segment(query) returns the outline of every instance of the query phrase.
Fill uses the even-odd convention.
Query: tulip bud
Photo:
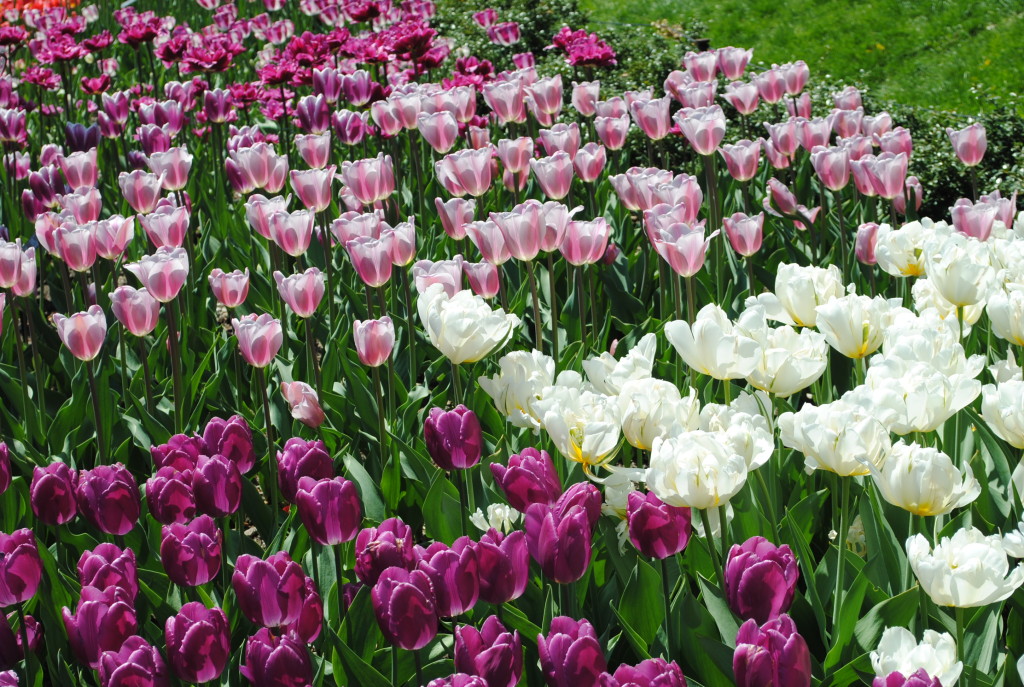
[[[454,662],[456,670],[484,678],[489,687],[513,687],[518,684],[523,670],[523,655],[521,639],[518,632],[509,632],[496,616],[492,615],[486,619],[479,630],[470,625],[456,627],[454,634]]]
[[[383,571],[371,591],[371,598],[378,623],[385,637],[390,643],[407,650],[418,650],[430,642],[437,634],[438,619],[433,587],[428,574],[420,570],[409,571],[399,567],[390,567]]]
[[[107,534],[124,535],[134,527],[139,518],[141,500],[137,484],[128,469],[121,463],[107,466],[98,466],[94,469],[80,471],[76,489],[76,497],[79,510],[94,527]]]
[[[514,531],[506,536],[497,530],[491,529],[484,534],[476,545],[476,551],[480,573],[480,598],[492,604],[506,603],[520,597],[525,591],[529,576],[529,555],[523,531]]]
[[[381,523],[378,527],[369,527],[360,531],[356,538],[355,547],[355,570],[357,578],[363,583],[369,585],[375,584],[383,571],[390,567],[395,566],[411,570],[415,567],[416,559],[411,528],[398,518],[390,518]]]
[[[314,429],[320,426],[325,419],[325,415],[320,405],[317,393],[312,387],[305,383],[296,381],[287,383],[282,381],[281,386],[282,394],[289,406],[293,418]]]
[[[240,609],[249,620],[265,627],[278,627],[294,622],[299,618],[305,589],[305,575],[300,565],[291,559],[287,552],[281,551],[263,560],[246,553],[238,557],[232,579],[232,585],[237,597]]]
[[[220,677],[227,663],[231,652],[229,624],[224,613],[220,608],[207,609],[201,602],[191,602],[182,606],[178,614],[169,618],[165,625],[165,637],[168,659],[175,674],[184,682],[205,683]]]
[[[548,685],[583,687],[598,687],[600,675],[606,671],[607,663],[593,626],[586,618],[578,621],[564,616],[559,616],[552,619],[548,635],[538,635],[538,650],[542,672]]]
[[[239,344],[239,349],[243,357],[251,365],[258,368],[265,368],[273,361],[283,344],[283,331],[280,321],[265,313],[258,316],[255,313],[232,319],[232,325]]]
[[[428,452],[435,464],[443,470],[464,469],[475,466],[481,458],[483,441],[481,429],[477,415],[461,404],[450,411],[445,411],[440,408],[432,408],[424,424],[424,434]]]
[[[186,524],[175,523],[163,527],[160,549],[161,562],[171,581],[178,585],[194,587],[205,584],[215,578],[221,567],[222,533],[209,515],[202,515]]]
[[[209,283],[214,296],[219,303],[229,308],[237,307],[246,301],[249,288],[249,271],[247,267],[244,272],[237,270],[227,274],[218,268],[211,271],[209,278]]]
[[[41,580],[42,572],[42,565],[34,535],[30,529],[20,529],[8,534],[0,533],[0,608],[22,603],[33,597]]]
[[[796,625],[788,615],[783,614],[759,627],[754,619],[747,620],[740,628],[736,640],[736,648],[732,659],[737,687],[809,687],[811,680],[810,654],[805,640],[797,631]]]
[[[139,289],[127,285],[119,287],[109,295],[112,310],[115,316],[125,329],[135,336],[146,336],[154,330],[159,321],[160,304],[145,288]]]
[[[970,167],[977,166],[983,158],[987,148],[987,143],[985,127],[979,123],[974,123],[960,130],[946,129],[947,134],[958,158],[964,165]]]
[[[98,356],[106,337],[106,318],[102,309],[97,305],[91,305],[87,311],[67,316],[60,314],[53,314],[52,319],[59,337],[72,355],[80,360],[89,362]]]
[[[299,480],[295,500],[300,517],[311,538],[320,544],[330,546],[349,541],[356,537],[362,518],[362,510],[358,493],[354,484],[342,477],[317,479],[306,476]]]
[[[863,264],[871,266],[876,264],[875,249],[879,227],[878,223],[868,222],[860,225],[856,233],[855,250],[855,254],[858,260]]]
[[[138,584],[135,552],[129,548],[123,550],[113,544],[101,543],[93,550],[84,552],[80,558],[77,567],[80,584],[84,587],[95,587],[100,590],[110,587],[119,587],[125,590],[133,601],[137,597]]]
[[[211,456],[203,455],[199,457],[196,468],[193,472],[192,487],[198,510],[214,517],[224,517],[237,511],[241,501],[242,477],[236,465],[225,456],[215,454]]]
[[[278,485],[285,499],[294,504],[300,479],[307,476],[318,480],[333,477],[333,462],[322,441],[318,440],[308,441],[295,437],[285,443],[284,450],[278,452]]]
[[[42,522],[52,526],[61,525],[73,519],[79,510],[75,496],[75,485],[78,475],[64,463],[59,461],[50,464],[43,468],[33,467],[33,478],[30,490],[30,500],[34,516]]]
[[[510,456],[507,467],[497,463],[490,463],[490,469],[495,481],[502,490],[511,506],[521,512],[525,512],[528,507],[536,502],[551,506],[562,493],[561,482],[548,452],[531,447],[524,449],[518,454]]]

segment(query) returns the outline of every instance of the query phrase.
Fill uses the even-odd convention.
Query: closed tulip
[[[719,148],[719,152],[725,160],[729,173],[736,181],[745,182],[751,180],[756,174],[760,163],[761,147],[761,140],[752,141],[744,139],[739,141],[735,144],[724,144]]]
[[[306,644],[311,644],[316,641],[322,630],[324,617],[323,601],[312,578],[306,576],[305,581],[298,618],[293,622],[281,627],[287,635]]]
[[[160,248],[151,255],[144,256],[137,262],[126,265],[125,269],[134,274],[153,297],[162,303],[170,302],[176,297],[185,283],[189,270],[189,257],[183,248]]]
[[[311,168],[317,170],[323,170],[327,165],[331,152],[330,132],[325,132],[321,134],[301,134],[295,136],[294,141],[297,151],[307,165]]]
[[[983,302],[997,288],[998,280],[991,249],[987,243],[960,233],[954,233],[944,237],[937,236],[927,241],[924,247],[924,258],[925,272],[940,294],[948,301],[959,308]]]
[[[101,687],[168,687],[170,683],[166,664],[158,649],[150,644],[143,638],[137,635],[132,635],[116,650],[105,651],[101,653],[98,670]]]
[[[924,630],[922,639],[919,643],[914,633],[903,627],[888,627],[882,634],[876,649],[870,653],[872,668],[879,679],[888,677],[883,687],[911,685],[915,687],[932,687],[932,680],[944,687],[951,687],[959,680],[964,664],[957,660],[957,648],[955,640],[950,634],[928,629]],[[892,681],[894,671],[911,677],[921,672],[926,673],[922,682],[910,681],[906,682]]]
[[[287,213],[287,207],[291,196],[276,196],[268,198],[260,194],[252,194],[245,204],[247,221],[252,229],[265,239],[271,240],[270,217],[278,213]]]
[[[450,548],[441,542],[435,542],[425,549],[420,550],[417,569],[425,572],[431,581],[437,615],[444,618],[451,618],[471,610],[479,598],[479,565],[474,546],[468,537],[463,536],[455,540]]]
[[[59,337],[72,355],[82,361],[91,361],[99,355],[106,336],[106,318],[102,309],[97,305],[91,305],[87,311],[76,313],[69,316],[54,314],[52,318]]]
[[[30,529],[20,529],[8,534],[0,533],[0,608],[22,603],[33,597],[41,580],[42,572],[42,565],[34,535]]]
[[[340,175],[343,184],[350,189],[357,200],[366,206],[388,198],[395,190],[395,182],[391,157],[380,152],[377,157],[342,163]]]
[[[299,480],[295,500],[300,518],[311,538],[318,543],[331,546],[349,541],[355,538],[362,520],[362,509],[358,493],[354,484],[342,477],[316,479],[306,476]]]
[[[577,151],[573,158],[573,166],[578,178],[587,183],[595,182],[601,175],[605,167],[607,158],[605,146],[590,141]]]
[[[500,271],[497,265],[487,262],[478,263],[463,263],[463,270],[474,294],[486,299],[492,298],[500,294]]]
[[[431,114],[421,112],[417,118],[417,127],[420,133],[434,151],[440,154],[447,153],[454,145],[458,137],[459,127],[455,117],[452,113],[446,110],[442,110]]]
[[[244,271],[238,270],[228,273],[216,267],[209,274],[209,284],[217,302],[229,308],[237,307],[246,301],[249,288],[249,271],[247,267]]]
[[[714,153],[724,136],[726,126],[724,113],[719,105],[712,105],[707,107],[697,108],[684,108],[676,113],[673,118],[691,146],[698,154],[707,156]]]
[[[96,546],[94,550],[82,552],[77,568],[79,580],[82,586],[103,589],[110,587],[119,587],[127,591],[132,601],[137,597],[138,583],[135,552],[130,548],[122,549],[111,543],[103,543]]]
[[[946,131],[958,159],[966,166],[970,167],[977,166],[984,157],[987,147],[986,129],[981,123],[975,123],[957,131],[948,127]]]
[[[510,259],[512,255],[506,243],[504,235],[496,222],[492,220],[470,222],[465,227],[466,232],[472,242],[476,246],[484,260],[496,265],[501,265]]]
[[[79,151],[66,156],[59,156],[59,164],[70,188],[91,187],[96,187],[99,174],[97,163],[97,148],[91,148],[87,151]]]
[[[411,528],[398,518],[389,518],[376,527],[369,527],[360,531],[356,538],[355,547],[355,573],[360,582],[367,585],[375,584],[383,571],[389,567],[396,566],[411,570],[415,567],[416,557]]]
[[[454,198],[448,201],[444,201],[440,198],[435,198],[435,206],[443,228],[447,235],[456,240],[460,240],[466,236],[465,226],[473,220],[475,209],[475,200],[467,200],[463,198]]]
[[[33,513],[41,522],[52,526],[61,525],[73,519],[79,510],[75,496],[75,485],[78,475],[64,463],[58,461],[43,467],[34,466],[32,482],[30,488],[30,501]]]
[[[188,208],[183,206],[179,207],[168,204],[161,204],[153,213],[138,216],[139,221],[155,248],[167,248],[171,249],[183,246],[189,228],[190,216]]]
[[[345,247],[360,279],[369,287],[376,288],[384,285],[390,280],[393,270],[393,264],[390,251],[390,240],[361,236],[352,239],[345,243]]]
[[[133,597],[121,587],[109,587],[103,590],[88,586],[83,589],[74,615],[66,606],[62,611],[62,617],[70,646],[75,657],[79,662],[94,669],[99,667],[101,654],[106,651],[119,651],[129,637],[136,634],[138,627]]]
[[[1007,599],[1024,581],[1024,567],[1017,565],[1011,571],[1002,539],[999,535],[986,536],[977,528],[965,527],[956,531],[952,537],[943,537],[933,549],[927,538],[919,534],[909,538],[906,543],[907,555],[911,566],[921,586],[936,605],[969,608],[988,605]]]
[[[232,325],[239,344],[239,349],[243,357],[251,365],[258,368],[267,367],[275,358],[283,343],[283,332],[280,321],[265,313],[260,315],[252,314],[232,319]]]
[[[837,298],[816,307],[816,318],[817,327],[831,346],[844,356],[855,359],[863,358],[873,353],[880,347],[891,313],[898,305],[898,301],[888,300],[880,296],[873,298],[862,295],[851,294]]]
[[[751,217],[742,213],[735,213],[723,220],[723,226],[732,247],[739,255],[749,258],[761,249],[763,238],[763,229],[765,214],[761,212]]]
[[[716,230],[709,235],[704,234],[704,221],[692,226],[681,223],[671,225],[665,229],[659,231],[652,236],[652,242],[656,252],[664,259],[676,274],[688,278],[694,276],[704,265],[707,250],[711,242],[720,232]]]
[[[531,159],[530,168],[542,191],[550,200],[560,200],[568,195],[573,177],[573,166],[572,157],[564,151],[559,151],[548,157]]]
[[[313,235],[315,219],[315,214],[309,210],[300,210],[289,213],[285,212],[277,212],[269,216],[268,223],[270,238],[279,248],[292,257],[299,257],[306,253]]]
[[[152,173],[160,175],[163,179],[162,185],[165,190],[172,191],[178,191],[185,188],[194,157],[183,147],[173,147],[164,152],[153,153],[146,159]]]
[[[648,138],[655,141],[665,138],[668,134],[672,124],[670,116],[671,98],[666,96],[661,98],[644,100],[635,100],[629,104],[629,112],[633,120]]]
[[[793,599],[799,575],[799,568],[795,557],[787,544],[777,547],[762,537],[752,537],[741,545],[732,545],[725,567],[725,591],[729,607],[742,619],[752,619],[762,625],[788,611]]]
[[[240,668],[240,673],[250,681],[254,687],[299,687],[312,683],[313,670],[308,650],[301,643],[287,636],[279,636],[266,628],[262,628],[247,640],[245,652],[245,663]]]
[[[223,455],[215,454],[211,456],[203,455],[199,457],[196,468],[193,472],[192,485],[198,510],[214,517],[225,517],[237,511],[241,502],[242,486],[242,476],[236,464]]]
[[[597,80],[589,82],[572,83],[571,103],[578,113],[585,117],[590,117],[595,115],[596,111],[596,103],[598,99],[600,91],[600,81]]]
[[[811,667],[809,650],[805,640],[798,632],[795,624],[788,615],[783,614],[759,627],[755,619],[748,620],[741,626],[736,638],[736,647],[733,658],[733,669],[738,687],[809,687],[811,683]]]
[[[111,303],[111,308],[118,321],[131,333],[136,336],[146,336],[154,330],[159,321],[160,304],[145,288],[139,289],[126,285],[119,287],[109,295]]]
[[[450,411],[445,411],[440,408],[432,408],[424,424],[424,433],[428,452],[437,466],[444,470],[465,469],[472,467],[478,463],[481,457],[483,440],[479,421],[475,413],[460,404]]]
[[[231,651],[229,624],[223,611],[218,608],[209,609],[199,602],[190,602],[182,606],[178,614],[167,619],[165,626],[166,651],[173,671],[183,682],[204,683],[218,678],[226,667]]]
[[[521,639],[518,632],[508,632],[497,616],[492,615],[486,619],[479,630],[470,625],[458,626],[454,632],[454,661],[456,670],[484,678],[488,687],[513,687],[518,683],[523,671],[523,655]]]
[[[275,271],[273,275],[280,296],[294,313],[297,317],[306,318],[312,316],[322,300],[325,290],[324,276],[318,268],[310,267],[304,272],[291,275],[286,277],[279,271]]]
[[[315,479],[331,478],[334,471],[333,462],[323,442],[319,440],[307,441],[296,436],[286,442],[282,451],[278,451],[278,485],[284,497],[290,502],[294,503],[300,480],[304,477],[311,477]]]
[[[305,575],[300,565],[291,559],[287,552],[281,551],[263,560],[248,554],[240,555],[236,561],[232,584],[242,613],[252,622],[265,627],[277,627],[295,622],[300,614],[305,588]]]
[[[323,169],[316,168],[307,170],[290,170],[290,177],[291,187],[305,208],[313,213],[319,213],[324,211],[330,206],[332,198],[332,186],[336,170],[336,166],[332,165]]]
[[[621,150],[625,145],[631,124],[631,120],[628,114],[613,117],[597,116],[594,120],[594,128],[601,143],[609,150]]]
[[[393,323],[390,317],[385,316],[376,320],[361,321],[356,320],[353,325],[353,339],[359,359],[365,365],[372,367],[378,367],[388,361],[392,352],[395,341],[395,332]]]
[[[592,527],[590,518],[585,507],[581,505],[574,505],[564,510],[542,504],[534,504],[527,508],[524,522],[528,547],[531,556],[540,565],[544,576],[560,584],[573,582],[581,578],[589,565],[592,555]]]
[[[226,420],[215,417],[208,422],[203,432],[202,441],[207,454],[218,454],[226,456],[236,464],[242,474],[248,473],[253,467],[255,460],[255,453],[253,445],[251,428],[242,417],[235,415]]]
[[[525,512],[528,507],[536,502],[551,506],[562,493],[561,482],[548,452],[531,447],[509,457],[507,467],[498,463],[490,463],[490,469],[495,481],[502,490],[511,506],[521,512]]]
[[[223,534],[209,515],[202,515],[186,523],[175,523],[163,526],[160,550],[161,562],[170,580],[175,584],[193,587],[205,584],[216,577],[222,564],[221,557]]]
[[[630,539],[636,548],[644,555],[659,559],[664,559],[683,551],[688,543],[691,531],[691,512],[689,508],[671,506],[663,502],[653,493],[643,494],[634,490],[627,496],[627,529]]]
[[[96,248],[96,252],[98,256],[108,260],[117,260],[122,257],[134,237],[135,230],[134,228],[135,220],[133,216],[126,218],[119,215],[115,215],[99,221],[91,225]]]
[[[811,153],[811,161],[818,178],[825,187],[833,191],[838,191],[842,189],[849,183],[850,173],[850,166],[849,151],[843,147],[815,147]]]
[[[877,263],[875,252],[877,242],[879,227],[877,223],[870,222],[859,225],[857,232],[855,243],[855,255],[858,261],[865,265],[872,266]]]
[[[147,214],[154,211],[162,197],[163,179],[160,175],[146,172],[142,170],[135,170],[129,173],[121,172],[118,178],[118,184],[126,201],[136,213]]]
[[[491,529],[482,535],[475,548],[480,573],[479,586],[481,599],[492,604],[506,603],[520,597],[525,591],[529,576],[529,554],[524,532],[515,530],[506,536],[495,529]]]
[[[420,570],[409,571],[400,567],[390,567],[383,571],[371,591],[371,598],[378,623],[385,637],[390,643],[407,650],[418,650],[430,642],[437,634],[438,618],[433,589],[430,579],[426,573]]]
[[[607,669],[607,662],[593,626],[586,618],[578,621],[565,616],[553,617],[547,635],[539,635],[537,639],[541,669],[548,687],[598,687],[600,676]]]
[[[76,489],[76,496],[79,510],[97,529],[107,534],[124,535],[134,527],[139,518],[141,501],[138,487],[132,475],[122,463],[111,465],[102,465],[90,470],[84,470],[79,473]]]
[[[320,403],[316,390],[306,383],[297,381],[295,382],[281,382],[281,390],[293,418],[314,429],[320,426],[326,418]]]

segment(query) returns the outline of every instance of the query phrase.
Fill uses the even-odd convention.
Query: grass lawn
[[[707,25],[712,46],[734,45],[754,48],[754,60],[768,64],[804,59],[814,73],[829,73],[843,80],[865,82],[882,95],[906,104],[976,113],[992,102],[1024,88],[1024,1],[1011,0],[718,0],[709,3],[696,0],[581,0],[581,6],[590,12],[598,31],[602,22],[642,23],[662,19],[676,22],[694,17]]]

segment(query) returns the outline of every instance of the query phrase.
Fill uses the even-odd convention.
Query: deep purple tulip
[[[548,635],[538,635],[538,649],[541,667],[548,687],[598,687],[600,675],[606,671],[607,663],[593,626],[585,619],[578,621],[562,615],[552,619]]]
[[[594,485],[588,482],[582,482],[570,486],[554,503],[552,510],[558,514],[563,515],[571,508],[575,506],[581,506],[586,514],[588,522],[592,531],[596,526],[601,513],[602,498],[601,493]]]
[[[79,662],[94,669],[98,668],[101,654],[105,651],[118,651],[129,637],[136,634],[138,628],[133,599],[128,592],[119,587],[112,587],[102,590],[92,587],[83,587],[76,611],[73,615],[66,606],[61,612],[72,651]]]
[[[150,644],[144,638],[134,635],[127,639],[119,649],[106,651],[101,654],[98,668],[101,687],[170,687],[169,675],[165,662],[158,649]]]
[[[654,658],[643,661],[635,666],[621,665],[615,670],[614,674],[605,673],[600,676],[600,687],[686,687],[687,683],[681,669],[675,661],[668,662],[661,658]]]
[[[427,574],[433,586],[437,613],[440,617],[449,618],[459,615],[471,609],[476,603],[479,597],[479,565],[474,546],[467,536],[457,538],[450,548],[441,542],[435,542],[420,552],[417,568]]]
[[[331,546],[352,540],[358,532],[362,519],[362,509],[355,485],[341,476],[332,479],[328,478],[317,480],[311,477],[304,477],[299,480],[296,501],[299,515],[310,537],[319,544]]]
[[[75,496],[75,484],[78,474],[62,462],[55,462],[43,467],[34,467],[32,483],[30,489],[30,501],[34,515],[42,522],[52,526],[61,525],[73,519],[79,510]]]
[[[519,632],[509,632],[495,615],[486,619],[479,630],[469,624],[455,628],[454,649],[455,670],[484,678],[488,687],[513,687],[518,683],[523,671],[523,652]]]
[[[97,528],[106,534],[124,535],[134,527],[140,516],[141,500],[137,484],[131,474],[123,464],[117,463],[113,465],[102,465],[90,470],[80,471],[76,491],[76,495],[79,511]]]
[[[248,554],[239,555],[231,581],[240,607],[245,616],[254,623],[267,627],[277,627],[294,622],[298,619],[305,589],[305,575],[300,565],[291,559],[287,552],[281,551],[263,560]]]
[[[19,683],[18,674],[13,670],[0,672],[0,687],[19,687]]]
[[[302,601],[298,617],[295,621],[282,627],[286,634],[297,640],[307,644],[313,643],[321,632],[324,616],[323,602],[313,580],[307,576],[305,581]]]
[[[418,650],[430,642],[437,635],[438,619],[433,589],[429,576],[421,570],[408,571],[403,568],[391,567],[383,571],[371,591],[371,598],[377,620],[384,635],[390,643],[407,650]]]
[[[285,444],[284,450],[278,452],[278,484],[284,498],[294,504],[300,478],[311,477],[316,480],[333,477],[334,468],[333,462],[323,442],[319,440],[309,441],[297,437],[289,439]]]
[[[478,676],[470,675],[463,673],[457,673],[445,678],[438,678],[428,683],[426,687],[489,687],[486,680]]]
[[[3,494],[10,486],[12,479],[11,465],[8,447],[5,442],[0,442],[0,494]]]
[[[42,564],[33,532],[29,529],[20,529],[8,534],[0,533],[0,609],[27,601],[33,597],[41,580],[42,572]]]
[[[84,587],[90,586],[100,589],[111,587],[119,587],[125,590],[134,602],[138,592],[138,579],[135,553],[131,548],[122,549],[112,543],[100,543],[93,551],[86,550],[80,558],[77,567],[80,584]]]
[[[201,456],[192,477],[192,486],[198,510],[214,517],[224,517],[236,513],[241,502],[242,488],[242,476],[236,464],[224,456],[218,454],[210,456]]]
[[[559,583],[575,582],[583,576],[591,560],[593,527],[585,506],[578,504],[562,509],[535,503],[526,510],[525,517],[526,540],[531,557],[539,563],[545,577]]]
[[[214,578],[220,570],[223,534],[209,515],[202,515],[187,524],[175,523],[163,526],[160,554],[162,564],[170,580],[179,585],[192,587],[205,584]]]
[[[391,518],[382,522],[380,526],[365,528],[357,535],[355,545],[355,571],[357,577],[363,584],[374,585],[383,571],[389,567],[396,566],[410,570],[415,567],[416,559],[411,528],[398,518]]]
[[[174,673],[185,682],[204,683],[218,678],[224,670],[231,652],[229,625],[224,612],[219,608],[208,609],[201,602],[191,602],[182,606],[178,614],[167,619],[165,626],[165,636],[167,656]]]
[[[196,515],[196,502],[192,487],[193,475],[191,470],[180,472],[170,465],[159,469],[145,484],[146,501],[150,512],[156,520],[162,524],[181,523],[191,520]]]
[[[762,624],[788,611],[794,597],[796,585],[800,575],[797,560],[788,545],[776,546],[762,537],[754,536],[741,545],[732,545],[725,568],[725,590],[729,607],[741,618],[755,620],[758,624]]]
[[[733,659],[733,666],[737,687],[808,687],[811,683],[811,670],[810,655],[806,642],[798,632],[795,624],[788,615],[784,614],[759,627],[755,619],[747,620],[738,631]]]
[[[504,493],[509,504],[518,511],[523,512],[531,505],[535,503],[550,505],[556,501],[562,493],[562,485],[549,453],[545,451],[530,447],[510,456],[507,467],[497,463],[491,463],[490,468],[495,481]]]
[[[207,454],[208,452],[201,438],[179,434],[173,436],[164,444],[152,446],[150,450],[154,465],[158,469],[169,465],[179,471],[191,470],[195,468],[200,455]]]
[[[263,628],[247,640],[245,654],[245,662],[239,671],[256,687],[304,687],[312,683],[313,672],[312,665],[307,648],[299,642],[287,636],[277,636],[267,628]]]
[[[443,470],[464,469],[475,466],[481,458],[483,443],[481,427],[476,414],[461,403],[449,412],[437,407],[432,408],[424,424],[424,436],[428,452],[435,464]]]
[[[9,618],[0,612],[0,671],[15,668],[24,657],[20,627],[17,632],[11,627]],[[31,615],[26,615],[25,619],[29,650],[35,653],[41,633],[39,624]]]
[[[627,520],[630,539],[639,552],[647,556],[659,559],[664,559],[683,551],[688,543],[691,531],[691,509],[684,507],[676,507],[663,503],[652,491],[645,494],[635,491],[627,496]]]
[[[205,452],[211,455],[216,454],[224,455],[237,465],[240,472],[245,475],[252,469],[256,458],[253,444],[251,428],[242,417],[235,415],[226,420],[216,417],[210,420],[204,430],[202,439],[205,445]]]
[[[943,687],[939,678],[929,676],[925,669],[921,668],[909,676],[905,676],[896,670],[885,677],[876,677],[872,683],[872,687]]]
[[[480,571],[480,598],[491,604],[500,604],[519,598],[525,591],[529,577],[529,553],[524,532],[516,530],[506,536],[495,529],[491,529],[483,535],[475,547]]]

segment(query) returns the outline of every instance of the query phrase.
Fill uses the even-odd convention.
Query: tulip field
[[[917,135],[886,111],[872,111],[853,85],[811,97],[815,76],[803,61],[763,65],[750,49],[722,46],[687,52],[675,69],[633,91],[611,88],[621,69],[615,44],[577,24],[533,36],[504,7],[440,0],[147,0],[123,5],[0,1],[0,687],[244,687],[850,687],[1021,687],[1024,682],[1024,369],[1024,223],[1012,174],[989,187],[986,127],[966,118],[944,136],[969,196],[929,213],[929,189],[911,173]],[[447,29],[457,17],[489,48],[485,59]]]

